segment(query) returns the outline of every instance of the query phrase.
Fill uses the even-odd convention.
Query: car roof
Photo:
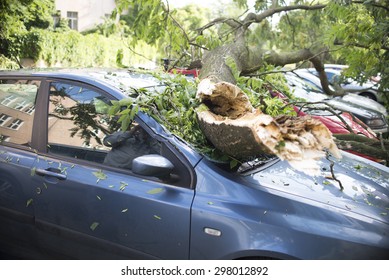
[[[119,92],[123,95],[126,96],[130,90],[136,88],[136,89],[163,86],[163,83],[150,73],[146,72],[123,69],[99,68],[45,68],[43,69],[33,69],[11,70],[0,71],[0,75],[13,76],[21,76],[30,78],[35,77],[58,78],[87,83],[92,85],[96,85],[112,93],[112,91]]]

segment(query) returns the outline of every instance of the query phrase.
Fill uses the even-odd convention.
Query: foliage
[[[135,56],[127,46],[126,42],[119,37],[112,36],[108,38],[104,36],[95,33],[83,35],[76,31],[68,29],[66,32],[60,32],[33,28],[28,32],[13,36],[14,45],[17,45],[17,49],[13,50],[14,56],[21,58],[31,58],[36,61],[43,61],[45,66],[52,67],[94,67],[98,66],[111,67],[123,67],[126,65],[135,65],[145,62],[145,59],[139,56]],[[138,49],[148,50],[153,51],[152,47],[140,43]],[[0,68],[9,68],[10,64],[0,64]]]
[[[198,80],[188,79],[181,75],[171,75],[151,73],[161,80],[165,86],[164,91],[160,91],[140,89],[129,89],[126,93],[129,97],[123,100],[113,102],[112,106],[108,109],[109,115],[116,116],[124,131],[133,119],[137,111],[140,110],[152,116],[171,132],[184,140],[193,146],[198,151],[214,159],[221,160],[227,160],[228,158],[215,148],[205,137],[201,130],[197,121],[197,111],[207,110],[196,97]],[[254,78],[243,78],[239,80],[238,84],[248,95],[253,106],[275,117],[280,114],[295,115],[292,107],[286,105],[280,99],[271,97],[266,85],[272,84],[277,85],[284,85],[282,76],[270,75],[264,79]],[[254,90],[250,89],[255,83]],[[232,159],[231,164],[235,161]]]
[[[210,154],[214,148],[210,147],[209,144],[201,131],[197,122],[196,109],[199,105],[199,101],[196,99],[197,81],[193,80],[189,80],[185,77],[181,75],[172,76],[168,75],[158,75],[157,77],[163,81],[166,88],[162,91],[139,89],[128,89],[127,94],[129,96],[126,100],[114,101],[109,111],[109,114],[118,117],[118,122],[122,125],[122,129],[126,129],[138,110],[142,111],[149,114],[161,123],[170,131],[179,137],[190,143],[197,149],[205,153]]]
[[[23,46],[27,45],[30,47],[34,47],[34,41],[28,41],[33,38],[33,35],[29,35],[29,32],[35,28],[45,29],[52,25],[53,21],[52,16],[51,16],[54,9],[54,0],[21,0],[17,5],[14,0],[2,0],[0,7],[0,52],[8,58],[19,59],[19,55]]]
[[[187,66],[192,60],[201,59],[204,49],[211,49],[221,45],[222,41],[219,33],[221,29],[212,28],[207,30],[199,31],[200,27],[211,21],[211,12],[209,9],[200,7],[195,5],[191,5],[178,9],[172,9],[164,1],[154,0],[116,0],[117,8],[113,15],[113,17],[125,10],[128,12],[120,17],[126,24],[125,34],[129,38],[131,47],[136,46],[140,41],[158,47],[159,59],[167,58],[179,66]]]
[[[1,54],[0,55],[0,69],[18,69],[19,67],[16,63],[8,58]]]
[[[323,43],[323,38],[325,33],[331,24],[331,20],[325,12],[324,14],[321,10],[317,11],[296,11],[287,13],[281,17],[278,26],[279,31],[276,34],[276,44],[278,48],[288,51],[292,50],[296,50],[304,48],[308,48],[316,52],[322,51],[325,46]]]
[[[381,81],[380,85],[381,89],[385,89],[389,88],[389,70],[386,68],[389,63],[389,12],[387,0],[381,0],[377,1],[366,1],[362,4],[358,3],[352,3],[352,1],[335,1],[328,6],[327,12],[337,19],[336,24],[333,25],[327,35],[327,43],[342,46],[337,54],[350,66],[346,73],[348,75],[358,79],[360,81],[365,81],[374,76],[381,75]]]

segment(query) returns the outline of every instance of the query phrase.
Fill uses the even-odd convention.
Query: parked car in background
[[[193,78],[197,78],[199,76],[200,70],[198,69],[194,69],[178,68],[174,68],[170,70],[169,73],[175,74],[179,74],[187,76]]]
[[[361,96],[349,94],[339,97],[333,97],[326,94],[322,90],[319,78],[304,69],[294,70],[293,74],[290,72],[285,75],[289,86],[293,90],[296,97],[303,98],[311,102],[322,102],[338,110],[351,113],[359,119],[376,133],[383,134],[387,134],[389,131],[389,126],[386,118],[388,114],[384,106],[370,99]]]
[[[374,139],[378,140],[377,135],[369,128],[365,125],[358,119],[354,116],[349,113],[336,110],[323,103],[324,104],[309,104],[311,105],[304,104],[305,102],[296,103],[293,107],[298,116],[302,117],[306,115],[310,115],[311,117],[319,120],[335,135],[340,135],[349,134],[353,133],[358,135],[362,135],[368,138]],[[350,150],[344,150],[346,151],[360,156],[370,160],[384,164],[387,162],[384,160],[373,157],[371,155],[358,152]],[[270,93],[274,97],[280,98],[284,100],[288,103],[292,101],[286,96],[286,95],[278,91],[273,90],[269,89]]]
[[[338,84],[344,89],[346,93],[358,94],[359,95],[373,100],[382,103],[384,102],[383,94],[378,91],[378,84],[372,80],[370,80],[362,84],[356,81],[351,78],[343,78],[342,73],[342,67],[336,67],[331,65],[325,67],[325,71],[328,79],[331,84]],[[318,72],[313,68],[306,69],[313,74],[318,77]]]
[[[142,137],[159,143],[160,153],[141,155],[133,160],[131,169],[112,166],[104,162],[111,148],[103,143],[106,136],[118,132],[116,122],[107,113],[111,104],[128,97],[133,87],[129,84],[131,72],[99,72],[87,70],[71,70],[57,72],[0,72],[0,132],[2,140],[0,146],[0,252],[23,259],[310,259],[386,259],[389,254],[389,168],[345,152],[340,160],[329,157],[318,161],[321,174],[314,176],[294,170],[288,163],[270,155],[261,156],[232,169],[201,154],[146,113],[139,111],[135,116],[136,123],[143,132]],[[343,184],[342,192],[339,183],[332,175]]]

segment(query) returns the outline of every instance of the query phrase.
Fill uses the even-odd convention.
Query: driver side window
[[[48,152],[52,154],[58,154],[102,163],[109,148],[103,144],[103,138],[114,131],[115,125],[109,117],[104,111],[110,104],[110,100],[103,94],[91,88],[82,85],[59,82],[52,82],[50,86],[49,115],[48,113]]]
[[[52,154],[56,154],[105,164],[111,166],[131,170],[132,166],[132,160],[139,156],[149,154],[160,154],[160,143],[151,137],[141,126],[134,122],[129,127],[127,131],[118,131],[119,126],[116,118],[112,118],[106,114],[111,102],[105,95],[91,88],[76,84],[71,84],[60,82],[52,82],[50,89],[49,113],[48,126],[48,152]]]

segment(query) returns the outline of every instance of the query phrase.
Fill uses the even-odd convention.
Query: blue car
[[[119,131],[114,119],[107,117],[107,109],[115,101],[126,97],[124,88],[131,85],[133,80],[125,70],[114,76],[123,82],[115,84],[107,80],[107,73],[80,71],[23,72],[0,72],[0,253],[5,258],[32,259],[389,259],[389,168],[344,152],[341,160],[328,158],[321,161],[321,174],[315,177],[295,170],[286,162],[270,155],[244,163],[238,168],[231,169],[204,156],[145,113],[138,112],[128,132]],[[123,144],[137,143],[128,156],[118,149]],[[115,161],[123,163],[128,157],[132,158],[123,166]]]

